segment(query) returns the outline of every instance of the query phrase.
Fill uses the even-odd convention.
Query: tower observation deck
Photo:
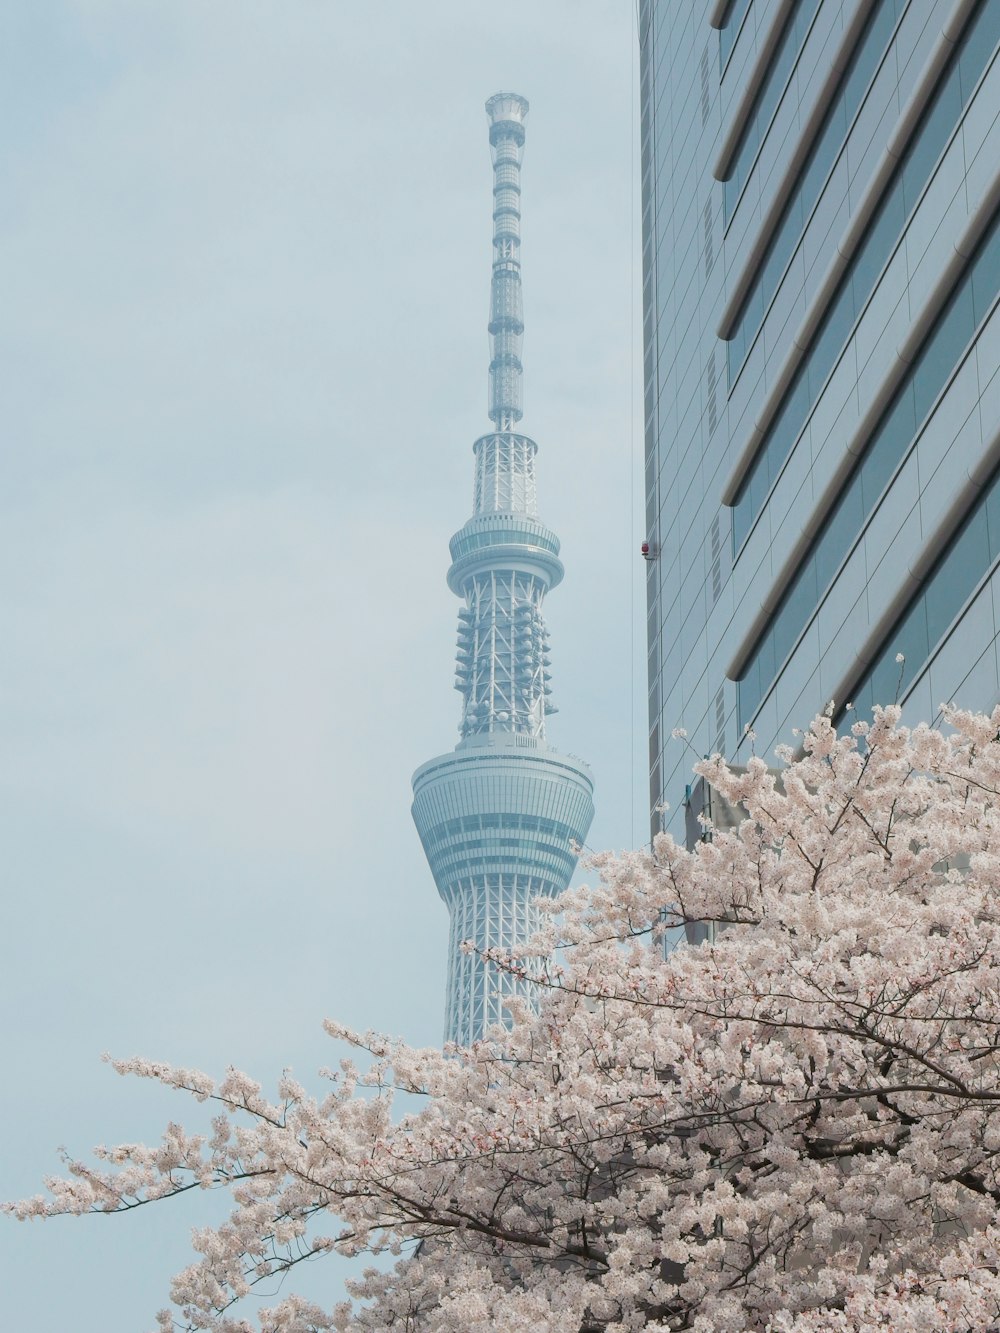
[[[535,898],[564,891],[576,863],[571,844],[583,842],[593,817],[592,782],[588,766],[546,744],[546,717],[556,710],[551,702],[548,637],[541,611],[545,595],[563,576],[557,537],[538,520],[535,480],[536,443],[515,429],[522,416],[522,310],[520,256],[520,172],[527,101],[514,93],[498,93],[487,101],[494,180],[494,227],[490,314],[489,416],[494,428],[473,443],[475,475],[472,517],[452,539],[448,585],[460,599],[456,686],[463,699],[457,749],[423,764],[413,776],[413,816],[438,889],[450,912],[450,932],[445,1039],[467,1045],[493,1024],[507,1022],[504,1000],[514,994],[530,998],[530,986],[461,951],[466,940],[483,949],[516,950],[538,927]]]

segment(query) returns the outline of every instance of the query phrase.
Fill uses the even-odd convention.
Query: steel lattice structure
[[[486,102],[494,176],[494,227],[490,314],[489,414],[494,429],[476,441],[473,516],[452,539],[448,585],[460,598],[456,686],[463,698],[461,738],[455,751],[427,762],[415,773],[413,815],[438,889],[449,909],[451,922],[445,1039],[465,1044],[478,1039],[491,1024],[507,1022],[504,999],[514,993],[531,998],[529,985],[484,964],[477,954],[462,952],[463,941],[472,941],[478,949],[517,950],[537,928],[536,897],[560,893],[568,884],[576,861],[571,845],[584,841],[593,815],[592,782],[588,766],[546,744],[545,719],[552,711],[547,632],[542,614],[543,597],[563,576],[557,537],[537,519],[534,441],[514,429],[522,416],[522,306],[520,260],[520,172],[527,101],[516,94],[498,93]]]

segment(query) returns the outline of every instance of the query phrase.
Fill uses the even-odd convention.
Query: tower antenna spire
[[[460,599],[456,685],[463,699],[459,742],[454,752],[429,761],[415,772],[413,814],[434,878],[451,916],[446,1039],[464,1044],[477,1040],[489,1026],[510,1021],[505,1005],[512,996],[534,999],[530,983],[493,968],[480,955],[491,948],[509,954],[527,942],[539,925],[536,898],[560,893],[568,885],[575,862],[574,845],[583,843],[593,816],[592,781],[587,764],[558,752],[545,742],[546,717],[555,711],[551,698],[548,635],[542,614],[543,597],[564,577],[557,537],[537,518],[534,441],[514,430],[522,415],[522,304],[520,250],[521,165],[528,101],[517,94],[501,91],[486,101],[494,179],[494,231],[489,324],[490,352],[488,413],[494,430],[476,440],[473,515],[452,539],[448,585]],[[465,941],[473,941],[476,952],[463,951]]]
[[[499,431],[511,431],[522,416],[522,375],[521,350],[524,331],[520,263],[520,233],[521,161],[525,138],[524,121],[529,109],[528,100],[516,94],[498,92],[487,101],[486,110],[490,120],[490,141],[494,175],[494,212],[493,257],[489,327],[491,359],[489,373],[489,415]]]

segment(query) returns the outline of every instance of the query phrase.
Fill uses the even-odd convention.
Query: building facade
[[[752,748],[766,756],[832,701],[839,722],[899,698],[910,720],[933,720],[942,701],[991,708],[1000,697],[1000,316],[996,312],[1000,283],[1000,2],[996,0],[641,0],[640,27],[651,826],[683,836],[692,751],[744,761]],[[688,746],[671,737],[677,727],[688,731]]]
[[[536,443],[515,429],[522,416],[522,308],[520,254],[520,170],[528,102],[517,94],[499,93],[487,101],[494,175],[494,229],[490,313],[489,413],[493,429],[475,442],[473,516],[452,539],[448,585],[460,600],[456,686],[462,697],[461,738],[455,750],[425,763],[413,777],[413,816],[438,889],[450,912],[445,1040],[468,1045],[491,1025],[509,1021],[504,1002],[513,995],[531,1000],[531,983],[484,962],[481,951],[495,950],[506,956],[526,943],[539,924],[535,898],[556,895],[567,887],[575,865],[574,844],[583,844],[593,816],[592,780],[586,764],[551,747],[546,740],[546,719],[552,712],[548,643],[542,608],[545,596],[563,577],[557,537],[538,519],[535,474]]]

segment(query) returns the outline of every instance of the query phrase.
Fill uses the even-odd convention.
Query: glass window
[[[862,39],[863,45],[859,52],[861,56],[869,55],[867,59],[855,57],[848,69],[842,83],[841,102],[853,110],[860,105],[873,71],[875,52],[881,53],[892,34],[897,17],[896,6],[893,2],[876,5],[867,31]]]
[[[897,459],[902,458],[905,447],[914,436],[920,415],[915,411],[914,382],[914,375],[912,371],[897,391],[895,396],[880,425],[875,447],[889,447]]]
[[[748,300],[747,309],[752,319],[758,327],[763,317],[763,309],[762,302],[763,298],[761,289],[758,284],[751,292]]]
[[[903,192],[907,211],[912,211],[953,129],[960,117],[963,107],[957,61],[951,67],[939,86],[938,91],[907,148],[902,167]]]
[[[972,282],[974,321],[977,326],[987,315],[995,302],[997,293],[997,274],[1000,270],[1000,229],[996,229],[977,255],[972,270]]]
[[[763,313],[765,295],[777,290],[779,280],[794,251],[794,243],[804,223],[802,190],[795,193],[789,203],[787,212],[766,256],[759,281],[760,296],[757,308]],[[754,307],[749,302],[742,320],[755,328],[760,319],[755,320]]]
[[[723,27],[720,32],[720,69],[724,69],[734,46],[749,8],[751,0],[736,0],[731,6]]]
[[[796,416],[805,419],[810,404],[817,399],[850,334],[854,321],[854,312],[850,286],[846,284],[832,303],[814,339],[806,364],[808,371],[808,399],[803,401]]]
[[[894,243],[906,223],[902,189],[897,179],[888,191],[870,223],[864,240],[855,252],[852,262],[852,285],[854,311],[859,314],[867,300],[892,251]]]
[[[928,634],[930,644],[936,644],[942,637],[963,603],[971,593],[989,564],[989,549],[986,508],[981,502],[968,518],[929,582],[926,595]]]
[[[768,460],[766,456],[761,459],[760,464],[755,471],[748,494],[749,503],[754,510],[759,512],[759,508],[770,487],[770,480],[768,468]]]
[[[776,660],[773,634],[768,633],[761,642],[758,652],[761,692],[774,677],[778,664]]]
[[[850,701],[859,717],[869,717],[873,706],[873,681],[869,675],[857,688],[854,692],[854,699]]]
[[[904,390],[890,410],[865,453],[858,470],[861,480],[863,514],[867,515],[873,512],[877,502],[914,435],[912,386],[908,382]]]
[[[968,102],[982,75],[985,66],[982,57],[982,52],[992,52],[1000,39],[1000,7],[994,3],[984,5],[970,24],[970,35],[959,57],[959,71],[963,104]]]
[[[734,552],[738,551],[749,533],[751,517],[753,510],[753,498],[752,491],[753,475],[751,475],[750,484],[745,486],[742,496],[738,499],[733,507],[733,538]]]
[[[730,174],[724,184],[724,220],[729,221],[785,89],[821,0],[800,0],[787,21],[767,73],[758,91],[756,99],[747,119],[747,124],[730,166]]]
[[[772,455],[783,463],[804,421],[804,411],[809,399],[809,391],[806,373],[800,369],[793,381],[780,415],[775,432],[786,444],[786,448],[772,451]],[[772,465],[772,472],[776,477],[778,469]]]
[[[951,299],[944,314],[920,350],[911,378],[914,387],[915,413],[917,421],[922,421],[940,392],[956,363],[959,354],[971,337],[975,328],[974,320],[971,275],[968,275]],[[998,276],[994,273],[994,292]]]
[[[890,678],[894,669],[900,695],[919,674],[958,613],[997,558],[998,549],[987,540],[988,532],[1000,522],[1000,475],[994,474],[985,493],[971,512],[903,616],[887,637],[881,653],[855,691],[855,700],[860,712],[874,703],[892,702],[897,696],[895,683]],[[895,661],[896,653],[902,653],[906,659],[902,665]],[[843,709],[836,720],[843,718]]]
[[[779,664],[785,658],[815,609],[818,596],[815,562],[810,559],[803,564],[788,589],[775,628],[781,632],[776,634],[775,654]]]
[[[843,94],[834,100],[827,113],[826,119],[811,153],[813,157],[824,162],[826,167],[822,174],[823,180],[834,160],[846,134],[850,122],[861,100],[859,91],[858,95],[847,98]],[[868,83],[868,73],[865,72],[864,82]],[[818,189],[814,192],[818,197]]]
[[[884,654],[889,664],[897,668],[895,677],[902,688],[912,680],[920,666],[926,659],[933,640],[929,636],[927,619],[926,600],[921,595],[904,615],[891,635],[888,651]],[[894,693],[884,697],[880,702],[894,702]],[[904,658],[904,664],[896,663],[896,657],[901,654]],[[898,669],[901,665],[904,669],[901,673]]]
[[[901,672],[903,664],[896,663],[895,656],[886,654],[875,665],[870,676],[868,695],[865,701],[866,711],[875,704],[887,705],[895,702],[901,692]]]
[[[733,383],[744,358],[744,342],[741,329],[727,345],[727,359],[729,383]]]
[[[798,231],[805,221],[805,209],[803,199],[809,200],[810,212],[812,203],[817,199],[829,173],[832,160],[845,132],[844,122],[846,117],[842,104],[838,103],[834,108],[835,113],[820,132],[815,148],[806,160],[798,186],[793,197],[798,217]],[[782,231],[785,232],[785,219],[782,218]]]
[[[852,324],[865,304],[898,236],[906,224],[906,215],[918,196],[949,134],[961,117],[963,106],[959,92],[958,61],[973,46],[980,71],[991,57],[993,45],[977,44],[976,37],[981,31],[977,20],[969,27],[945,71],[936,98],[918,128],[903,163],[888,186],[886,197],[873,223],[872,230],[848,270],[834,299],[838,308],[822,324],[814,344],[807,353],[792,391],[796,395],[804,385],[807,393],[793,413],[787,402],[776,414],[760,448],[773,456],[768,468],[775,477],[790,452],[849,332],[839,321],[849,318],[845,313],[849,308]],[[928,383],[921,384],[916,408],[918,421],[940,389],[944,380],[939,378],[932,394],[927,395]],[[759,510],[753,506],[740,520],[741,531],[749,531]],[[991,7],[1000,12],[1000,2]],[[1000,32],[1000,14],[996,22]],[[850,296],[842,295],[850,287]]]
[[[867,27],[862,33],[838,90],[834,95],[805,162],[799,179],[775,228],[771,245],[765,252],[755,284],[761,291],[760,305],[754,305],[748,297],[737,319],[733,335],[739,340],[738,353],[730,357],[730,384],[734,381],[749,345],[777,288],[785,266],[801,240],[801,232],[841,151],[846,130],[853,120],[879,65],[896,20],[906,0],[875,0]]]
[[[824,592],[836,573],[846,554],[861,528],[864,516],[861,473],[858,468],[850,478],[835,507],[818,535],[814,554],[817,570],[818,592]]]
[[[738,697],[739,713],[742,718],[750,717],[754,712],[761,698],[760,661],[758,654],[754,654],[738,684]]]
[[[767,674],[772,658],[784,658],[793,640],[784,641],[785,632],[798,634],[809,618],[917,434],[926,413],[951,374],[974,331],[972,287],[974,274],[986,272],[980,265],[981,256],[992,255],[1000,233],[1000,216],[995,220],[872,436],[864,453],[803,561],[803,574],[774,613],[755,653],[761,660],[747,672],[756,671],[760,693],[753,696],[749,688],[739,694],[740,724],[745,724],[768,689],[778,662]],[[1000,487],[998,480],[953,543],[927,588],[921,610],[894,631],[898,639],[902,633],[911,647],[892,648],[922,661],[941,637],[1000,546],[1000,501],[992,496]],[[982,300],[989,309],[1000,288],[1000,264],[992,269],[992,298],[983,281]],[[808,586],[815,590],[811,609],[802,609],[797,600],[791,611],[792,598]],[[882,694],[887,682],[880,675],[873,686],[876,703],[891,702],[896,693]],[[752,523],[753,488],[741,502],[740,521]],[[762,464],[781,466],[777,456],[766,449],[757,459],[755,472],[763,474]],[[782,647],[774,648],[773,639],[780,638]]]

